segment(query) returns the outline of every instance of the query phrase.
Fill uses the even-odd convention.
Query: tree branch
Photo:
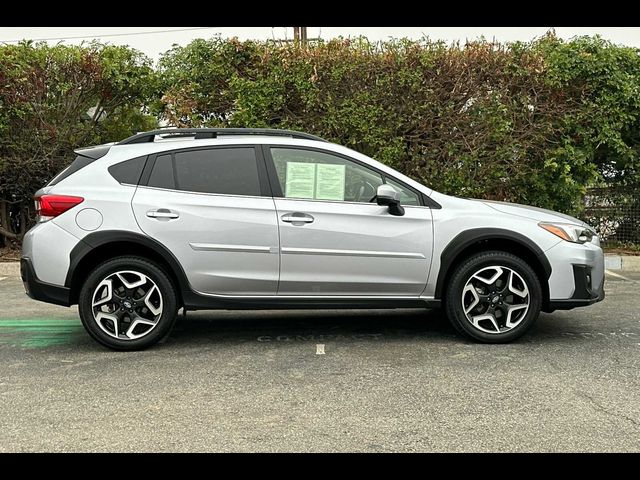
[[[24,234],[16,234],[0,226],[0,235],[13,240],[21,240]]]

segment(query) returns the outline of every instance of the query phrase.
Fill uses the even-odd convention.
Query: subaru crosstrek
[[[595,230],[576,218],[543,209],[508,203],[459,198],[441,194],[358,152],[300,132],[263,129],[164,129],[136,135],[118,143],[78,150],[76,160],[35,195],[37,223],[24,237],[20,271],[27,294],[34,299],[66,306],[78,305],[82,323],[93,339],[115,350],[133,350],[150,346],[169,334],[179,309],[362,308],[443,307],[455,330],[479,342],[500,343],[517,339],[533,325],[540,313],[590,305],[604,298],[604,259]]]

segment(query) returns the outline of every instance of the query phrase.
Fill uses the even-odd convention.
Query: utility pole
[[[307,27],[293,27],[294,31],[294,41],[299,41],[303,43],[304,44],[306,44],[308,40],[307,31]]]

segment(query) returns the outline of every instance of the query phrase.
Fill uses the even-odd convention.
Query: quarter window
[[[118,182],[133,185],[137,185],[142,173],[147,157],[139,157],[115,164],[108,168],[109,172]]]
[[[256,156],[254,148],[218,148],[203,150],[195,150],[163,155],[158,156],[149,179],[148,186],[204,193],[256,196],[261,195]]]

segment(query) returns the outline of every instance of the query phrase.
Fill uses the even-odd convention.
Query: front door
[[[252,146],[191,149],[160,154],[156,157],[148,182],[138,187],[132,203],[135,216],[143,232],[166,246],[179,260],[193,289],[199,293],[228,295],[276,295],[279,267],[277,218],[273,199],[266,190],[266,174],[262,160],[257,159],[258,150]]]
[[[349,296],[419,296],[425,287],[430,264],[432,243],[431,210],[423,206],[418,193],[369,167],[346,157],[319,150],[287,147],[271,147],[267,150],[279,226],[281,259],[278,295]],[[404,217],[389,215],[387,207],[377,205],[375,198],[377,186],[387,182],[400,191],[405,213]]]

